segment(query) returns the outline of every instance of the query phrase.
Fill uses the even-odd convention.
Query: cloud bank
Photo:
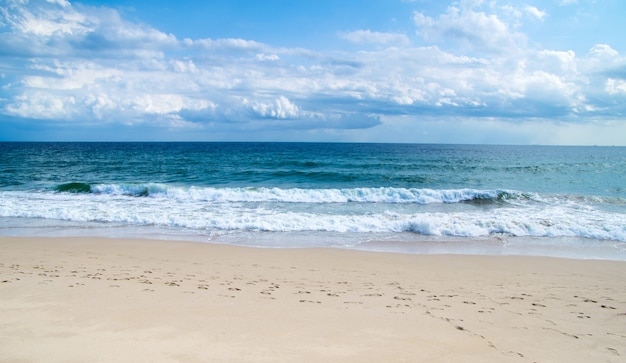
[[[430,131],[429,141],[462,141],[462,136],[445,138],[442,132],[451,125],[486,131],[508,126],[527,142],[566,143],[582,139],[576,133],[591,127],[624,130],[626,107],[626,57],[608,44],[596,44],[586,54],[534,47],[519,25],[527,21],[541,22],[551,15],[530,5],[498,5],[496,1],[455,1],[441,13],[428,15],[416,10],[412,15],[414,27],[411,33],[383,32],[363,28],[336,33],[355,50],[318,51],[314,49],[282,47],[249,39],[184,39],[123,18],[116,9],[75,4],[68,1],[9,0],[0,11],[0,116],[16,125],[27,120],[41,126],[76,127],[96,126],[158,129],[204,140],[219,137],[253,139],[265,132],[267,137],[288,140],[297,134],[302,139],[335,139],[374,141],[419,141]],[[538,128],[562,133],[549,138],[537,134]],[[572,0],[561,3],[572,7]],[[519,128],[523,124],[533,127]]]

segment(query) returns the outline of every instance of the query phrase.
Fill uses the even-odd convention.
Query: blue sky
[[[626,2],[619,0],[572,0],[524,1],[484,0],[438,1],[432,0],[290,1],[284,0],[242,1],[19,0],[0,0],[0,140],[139,141],[320,141],[596,145],[626,145],[626,26],[621,18],[626,14]]]

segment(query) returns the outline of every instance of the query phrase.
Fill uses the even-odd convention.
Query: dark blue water
[[[626,148],[610,147],[496,146],[468,145],[372,144],[263,143],[0,143],[0,189],[46,187],[71,181],[90,183],[159,183],[185,185],[227,187],[333,188],[384,187],[450,189],[458,188],[509,189],[531,192],[604,196],[626,198]]]

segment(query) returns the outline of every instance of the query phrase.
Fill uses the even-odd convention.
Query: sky
[[[626,1],[620,0],[344,0],[205,0],[109,0],[0,0],[0,141],[288,141],[586,145],[626,145],[626,12]]]

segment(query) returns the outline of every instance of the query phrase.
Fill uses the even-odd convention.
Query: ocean
[[[322,143],[0,143],[0,236],[93,236],[183,240],[271,248],[326,247],[408,253],[512,254],[626,260],[626,147],[602,147],[323,143]]]

